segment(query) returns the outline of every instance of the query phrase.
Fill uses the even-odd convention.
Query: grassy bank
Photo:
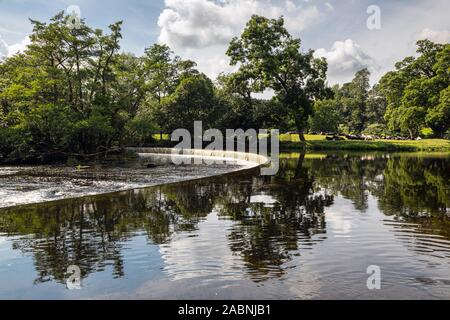
[[[364,141],[345,140],[343,141],[328,141],[325,136],[315,135],[306,135],[306,142],[301,142],[298,135],[288,135],[284,134],[280,136],[280,141],[281,149],[286,150],[296,150],[300,149],[313,150],[349,150],[356,151],[360,150],[379,151],[439,151],[450,152],[450,140],[438,139],[428,139],[417,141],[396,141],[386,140]]]
[[[280,146],[282,150],[290,151],[301,150],[335,150],[358,151],[431,151],[450,152],[450,140],[438,139],[427,139],[419,141],[400,141],[386,140],[364,141],[347,140],[341,141],[330,141],[326,140],[326,136],[318,135],[305,135],[307,142],[301,142],[298,135],[280,134]],[[166,147],[172,147],[175,143],[170,142],[170,135],[163,135],[163,139],[158,135],[154,135],[155,142],[153,146]]]

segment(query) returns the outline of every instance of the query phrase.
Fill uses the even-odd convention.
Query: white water
[[[214,158],[213,160],[223,160],[212,164],[188,165],[176,166],[170,163],[170,155],[159,155],[141,154],[141,160],[134,163],[128,163],[126,167],[92,167],[80,169],[73,167],[52,166],[24,167],[0,167],[0,208],[39,203],[65,199],[109,193],[153,186],[214,176],[257,166],[255,164],[247,161]],[[158,167],[152,168],[145,167],[151,158],[151,163],[158,163]],[[187,156],[186,159],[193,159],[197,156]]]

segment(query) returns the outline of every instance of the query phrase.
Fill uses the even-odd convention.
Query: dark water
[[[73,299],[83,298],[196,299],[436,299],[450,299],[450,155],[417,154],[315,155],[285,154],[281,163],[281,172],[275,177],[261,177],[255,170],[202,180],[105,195],[0,210],[0,298]],[[76,264],[82,271],[82,286],[80,290],[66,289],[67,267]],[[367,268],[372,265],[381,267],[381,290],[367,290]]]

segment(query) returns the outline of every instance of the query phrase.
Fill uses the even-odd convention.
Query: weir
[[[270,163],[270,161],[267,157],[257,154],[240,152],[230,151],[212,150],[190,149],[155,148],[130,148],[132,147],[126,149],[127,151],[136,153],[141,157],[145,157],[149,155],[155,159],[159,159],[163,158],[168,159],[168,156],[175,156],[198,157],[222,160],[239,161],[248,162],[246,163],[252,164],[256,167],[266,165]]]

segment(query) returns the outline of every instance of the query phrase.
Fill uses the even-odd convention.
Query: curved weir
[[[89,167],[48,166],[22,167],[0,167],[0,208],[54,201],[123,191],[216,176],[244,170],[253,169],[268,163],[268,159],[260,155],[235,152],[225,152],[201,150],[177,150],[166,148],[128,148],[127,151],[138,154],[138,159],[118,166],[106,165],[96,165]],[[190,162],[194,159],[205,159],[200,164],[174,165],[171,161],[175,157]]]
[[[231,163],[237,163],[252,167],[256,167],[268,164],[270,160],[266,157],[261,155],[249,153],[228,151],[210,150],[188,149],[155,148],[127,148],[128,151],[136,153],[141,157],[148,157],[156,159],[170,160],[169,157],[179,157],[198,158],[209,159]]]

